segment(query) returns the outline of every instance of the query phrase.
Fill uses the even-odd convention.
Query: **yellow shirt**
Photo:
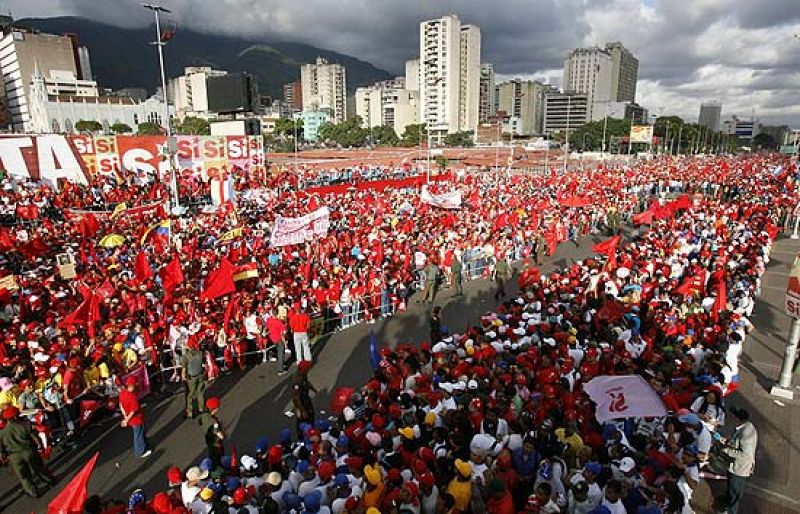
[[[19,388],[15,385],[10,389],[6,391],[0,391],[0,407],[5,407],[10,406],[19,407],[17,400],[19,393]]]
[[[469,511],[471,500],[471,489],[472,485],[471,481],[460,481],[454,478],[447,487],[447,492],[454,497],[454,509],[459,512],[464,513]]]
[[[565,435],[565,428],[560,428],[555,431],[555,434],[559,440],[563,443],[568,445],[574,456],[576,454],[585,446],[581,438],[577,433],[573,433],[571,436],[567,437]]]
[[[87,387],[91,388],[99,384],[100,380],[100,371],[96,366],[92,366],[84,370],[83,375],[84,381]]]
[[[102,379],[106,379],[111,377],[111,374],[107,364],[105,362],[101,362],[98,366],[98,371],[99,369],[100,376]]]
[[[370,490],[365,489],[363,495],[363,506],[365,510],[371,507],[380,509],[380,504],[382,500],[385,487],[385,483],[380,482],[374,490],[370,491]]]

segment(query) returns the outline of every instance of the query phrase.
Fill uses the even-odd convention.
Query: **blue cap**
[[[319,512],[322,496],[320,491],[315,489],[308,493],[303,499],[303,503],[307,511],[314,512]]]
[[[287,442],[291,442],[292,438],[292,430],[288,428],[284,428],[286,429],[281,430],[279,436],[281,443]]]
[[[301,498],[296,494],[287,490],[283,495],[283,501],[286,506],[288,510],[295,509],[299,509],[301,502]]]
[[[694,456],[698,455],[699,451],[699,450],[696,444],[691,444],[684,447],[684,452]]]
[[[262,453],[267,451],[269,447],[269,441],[267,437],[263,436],[257,440],[255,447],[257,453]]]
[[[550,480],[553,474],[552,465],[548,462],[543,462],[539,470],[539,475],[546,480]]]
[[[237,477],[229,477],[226,484],[226,490],[230,493],[231,493],[240,487],[241,487],[241,480]]]
[[[585,470],[590,472],[594,474],[595,475],[599,475],[601,471],[602,467],[599,463],[594,461],[590,461],[585,464],[584,469]]]
[[[300,461],[299,461],[296,468],[298,473],[304,473],[308,470],[309,466],[309,462],[306,460],[302,460]]]
[[[691,425],[696,425],[701,424],[700,418],[695,414],[691,412],[680,416],[679,415],[678,419],[681,423]]]
[[[312,425],[308,423],[300,423],[299,425],[299,429],[301,433],[305,435],[312,427]]]
[[[663,514],[660,508],[654,504],[644,506],[639,506],[637,510],[637,514]]]
[[[595,508],[588,512],[588,514],[612,514],[609,508],[603,505],[599,505],[599,506]]]
[[[349,485],[349,480],[346,474],[342,473],[336,475],[336,477],[334,481],[334,485],[338,487],[341,487]]]
[[[209,458],[203,458],[200,463],[199,466],[202,471],[209,471],[213,468],[213,464],[211,459]]]
[[[145,494],[142,489],[138,489],[133,492],[129,498],[128,507],[131,508],[135,507],[135,506],[143,504],[147,502],[147,498]]]
[[[321,432],[328,432],[330,429],[330,425],[329,421],[323,418],[324,419],[318,419],[315,423],[315,427]]]
[[[344,448],[348,447],[349,443],[349,438],[348,440],[347,436],[341,435],[337,440],[336,446],[342,447]]]
[[[232,457],[227,455],[221,457],[220,461],[220,465],[226,470],[231,468],[232,461]]]

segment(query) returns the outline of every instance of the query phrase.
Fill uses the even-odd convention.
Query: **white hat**
[[[473,379],[468,382],[467,387],[470,389],[476,389],[478,388],[478,384],[476,380]]]
[[[632,471],[635,467],[635,461],[630,457],[624,457],[620,462],[619,467],[620,471],[624,473]]]
[[[343,414],[346,422],[347,421],[352,421],[355,417],[355,412],[352,408],[348,406],[343,409]]]
[[[275,487],[279,486],[282,482],[282,478],[279,472],[273,471],[268,474],[265,478],[265,482]]]
[[[258,463],[254,457],[247,455],[243,455],[240,460],[241,464],[241,468],[247,471],[252,471],[258,468]]]

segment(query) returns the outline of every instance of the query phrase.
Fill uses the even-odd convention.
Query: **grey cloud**
[[[241,36],[267,41],[276,40],[301,42],[353,55],[395,73],[401,73],[403,61],[418,54],[418,21],[455,11],[465,23],[474,23],[482,28],[484,61],[492,62],[499,74],[529,76],[560,68],[567,52],[577,46],[620,40],[640,59],[640,78],[652,85],[641,102],[670,100],[681,106],[697,103],[710,96],[725,98],[736,94],[735,106],[746,106],[752,97],[773,105],[793,106],[800,86],[800,44],[791,37],[791,31],[800,32],[800,12],[794,0],[494,0],[163,0],[164,5],[173,8],[178,25],[207,32]],[[151,24],[151,17],[136,0],[6,0],[16,15],[48,15],[75,14],[122,26]],[[742,77],[748,71],[754,72],[750,79],[731,86],[730,77]],[[709,65],[719,70],[717,78],[704,75]]]

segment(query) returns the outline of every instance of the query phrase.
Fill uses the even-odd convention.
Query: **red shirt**
[[[290,317],[289,324],[291,329],[293,333],[307,333],[309,329],[310,325],[310,318],[307,313],[303,312],[293,313]]]
[[[280,341],[286,327],[284,322],[278,318],[272,315],[267,321],[266,326],[268,333],[269,340],[273,343],[276,343]]]
[[[79,371],[72,371],[68,369],[64,374],[63,379],[63,387],[70,399],[76,398],[84,389],[82,376]]]
[[[119,403],[122,410],[128,414],[135,413],[128,422],[128,426],[140,426],[144,421],[144,416],[141,410],[139,402],[136,393],[125,389],[119,392]]]

